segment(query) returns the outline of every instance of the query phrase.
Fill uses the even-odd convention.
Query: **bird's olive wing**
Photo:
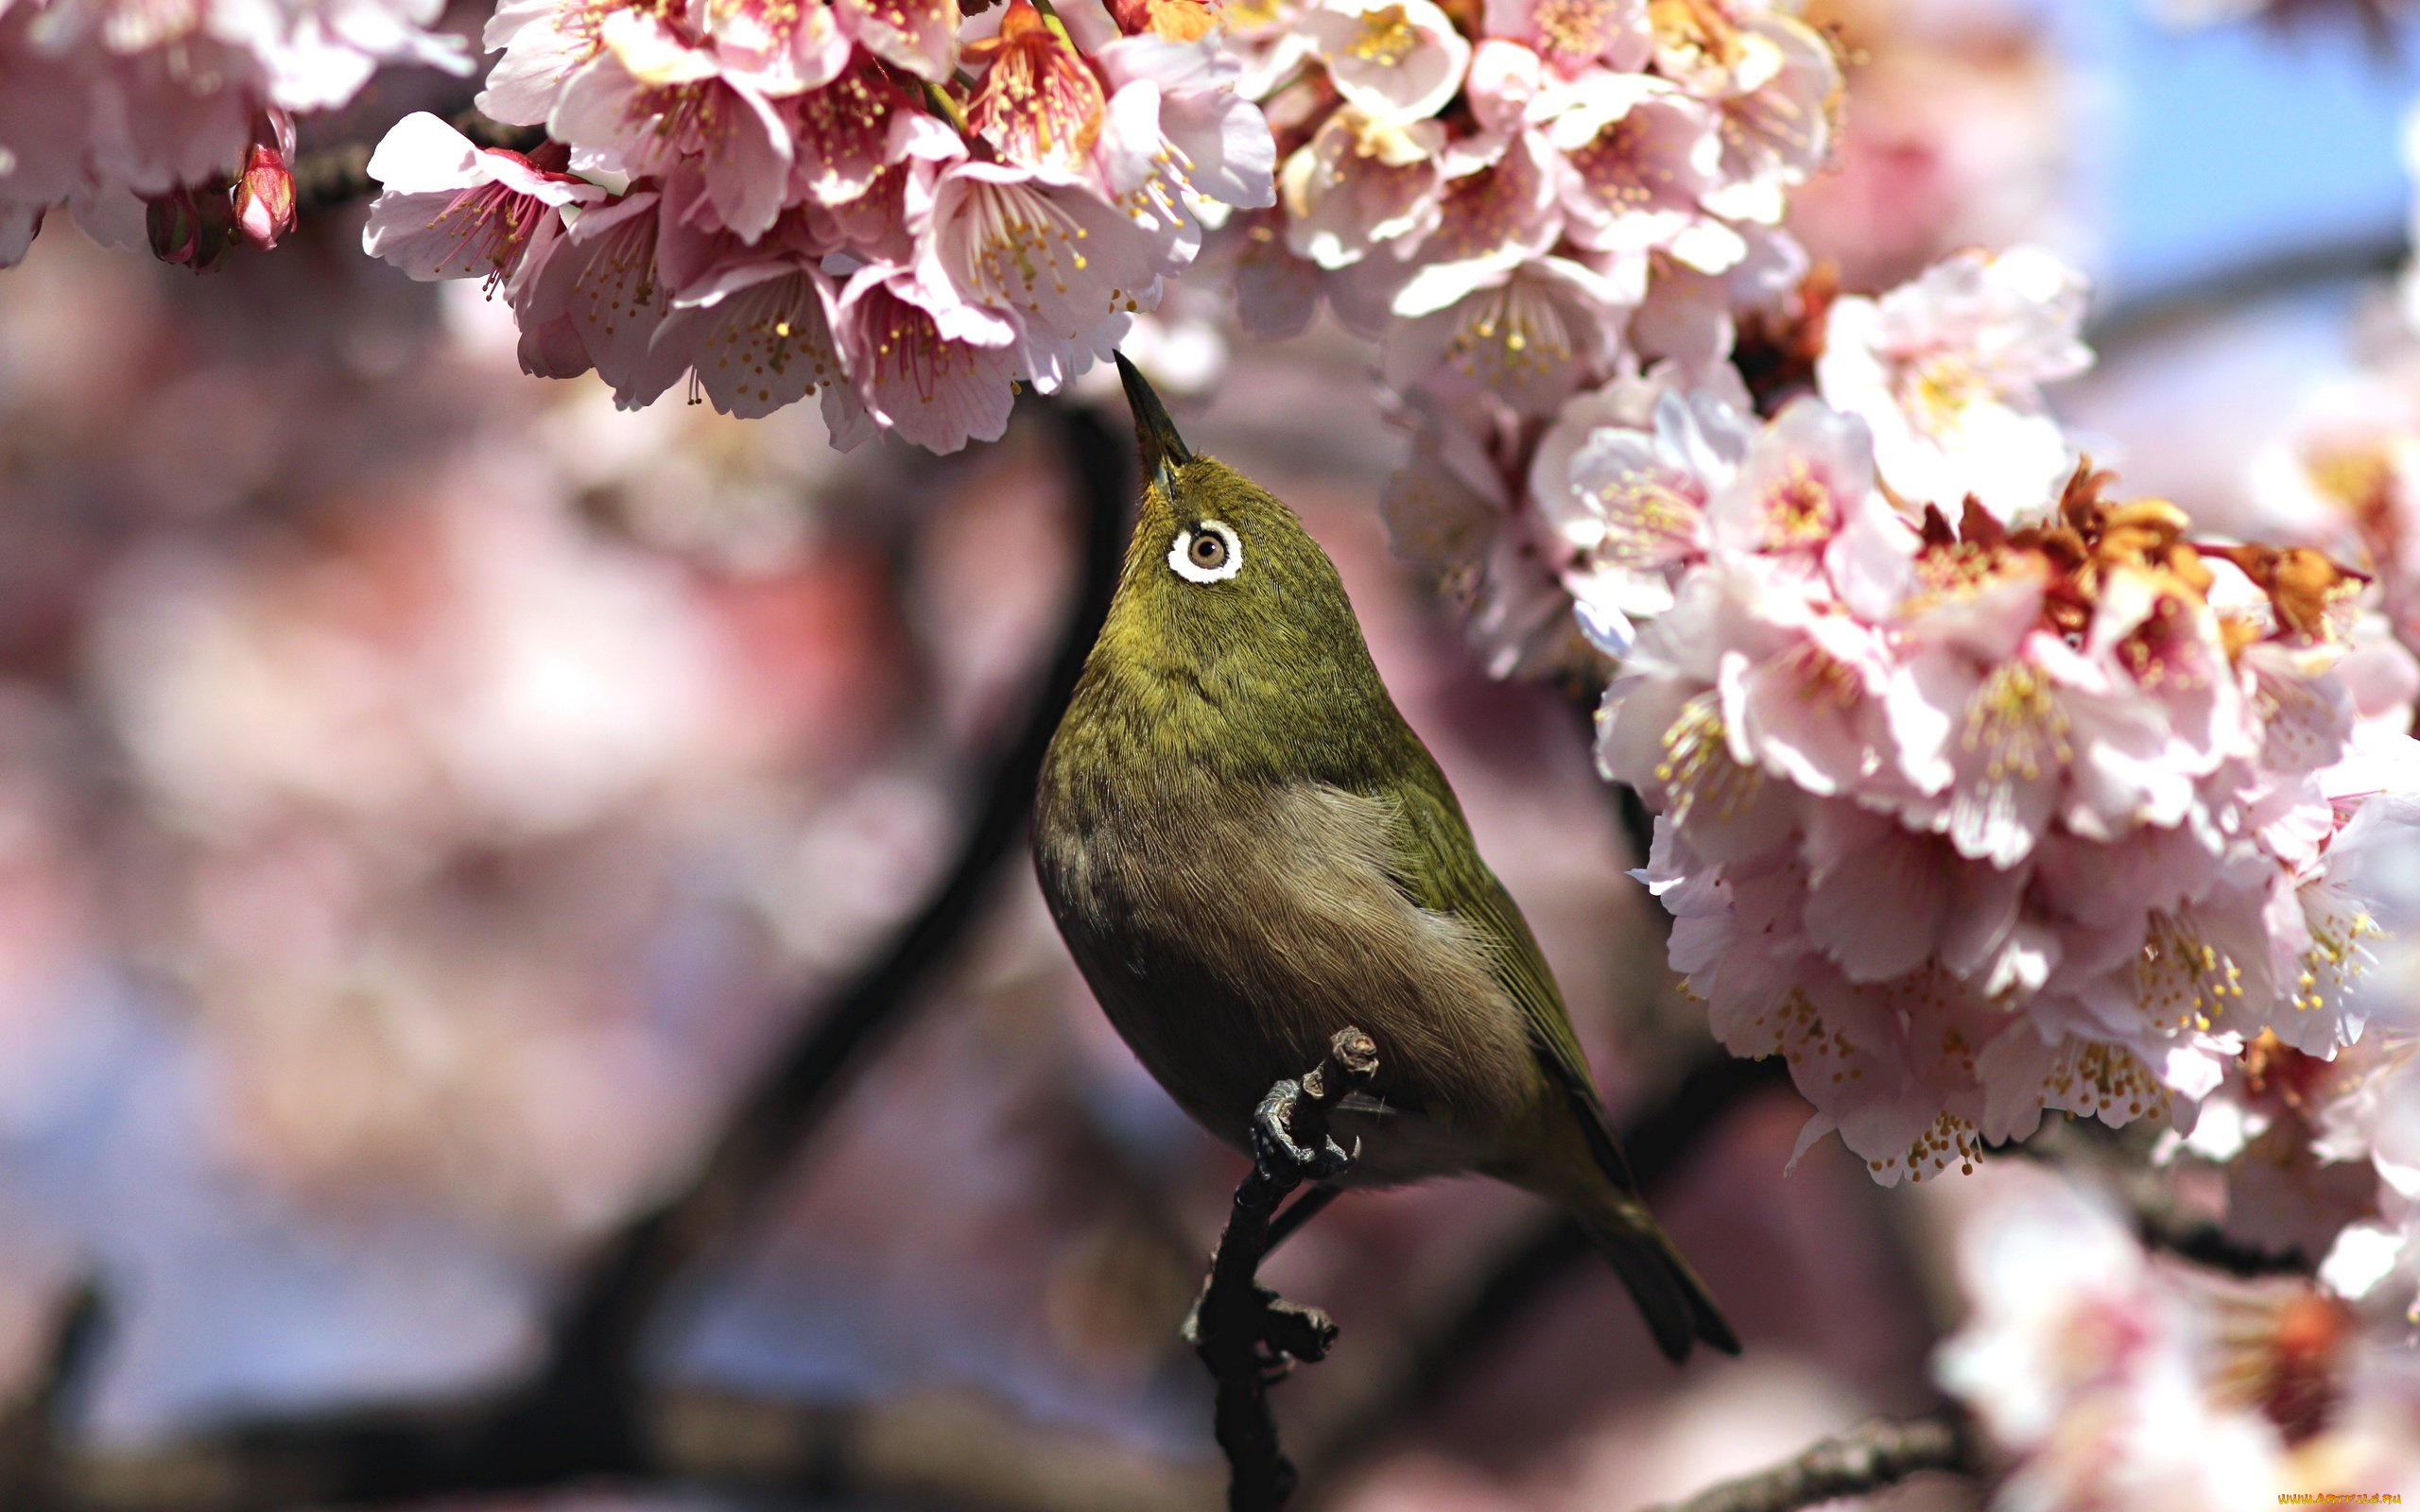
[[[1451,790],[1431,761],[1423,760],[1405,778],[1386,786],[1397,811],[1395,884],[1420,907],[1461,919],[1488,942],[1493,972],[1523,1012],[1538,1060],[1574,1108],[1600,1166],[1625,1187],[1630,1185],[1628,1169],[1599,1103],[1582,1051],[1548,966],[1518,906],[1481,858]]]

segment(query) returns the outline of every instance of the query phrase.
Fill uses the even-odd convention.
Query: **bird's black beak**
[[[1175,497],[1175,472],[1193,459],[1191,452],[1180,437],[1160,400],[1137,369],[1121,353],[1114,353],[1132,410],[1143,467],[1148,477],[1172,504]]]

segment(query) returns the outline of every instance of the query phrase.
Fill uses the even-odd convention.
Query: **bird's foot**
[[[1331,1134],[1320,1133],[1317,1147],[1306,1146],[1295,1139],[1291,1126],[1295,1110],[1305,1095],[1301,1082],[1288,1078],[1276,1082],[1255,1109],[1252,1126],[1252,1143],[1255,1162],[1266,1178],[1287,1189],[1303,1180],[1332,1181],[1352,1165],[1356,1152],[1345,1150]]]

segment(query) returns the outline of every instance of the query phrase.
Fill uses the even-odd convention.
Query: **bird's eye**
[[[1167,558],[1170,568],[1188,582],[1205,584],[1232,579],[1241,568],[1242,545],[1235,530],[1220,520],[1204,520],[1196,527],[1178,530]]]

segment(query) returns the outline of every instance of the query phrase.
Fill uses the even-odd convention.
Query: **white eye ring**
[[[1182,529],[1177,533],[1167,558],[1169,567],[1185,580],[1199,584],[1220,582],[1236,577],[1242,564],[1242,546],[1236,532],[1223,522],[1206,519],[1200,523],[1202,531],[1216,536],[1224,546],[1223,558],[1208,566],[1197,561],[1192,555],[1197,538],[1193,529]]]

